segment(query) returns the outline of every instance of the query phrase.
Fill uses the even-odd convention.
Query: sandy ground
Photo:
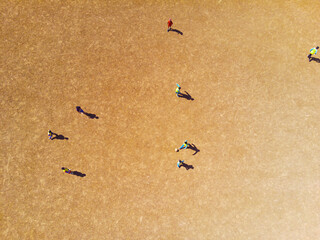
[[[114,1],[1,1],[0,6],[1,15],[0,102],[1,205],[0,226],[1,239],[241,239],[293,239],[314,240],[320,237],[320,172],[319,61],[308,62],[307,55],[310,48],[319,45],[319,14],[320,2],[315,0],[272,0],[240,1],[234,0],[186,1]],[[176,82],[193,97],[194,101],[175,97]],[[187,140],[198,148],[198,152],[188,149],[177,153],[173,150]],[[81,106],[87,113],[96,114],[99,118],[91,119],[76,112],[75,106]],[[46,135],[49,129],[69,139],[49,140]],[[62,173],[61,166],[86,174],[82,177]],[[166,31],[166,20],[173,18],[173,27],[184,34]],[[175,166],[179,158],[195,168],[188,170]]]

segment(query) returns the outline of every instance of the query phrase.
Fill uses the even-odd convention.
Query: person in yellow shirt
[[[57,134],[52,132],[51,130],[48,130],[48,135],[50,140],[51,140],[55,139],[51,137],[53,137],[53,135],[57,136]]]
[[[177,97],[180,97],[181,93],[180,90],[181,88],[179,84],[176,84],[177,86],[176,90],[175,90]]]
[[[53,135],[52,131],[50,130],[49,129],[48,134],[50,141]]]
[[[319,46],[318,46],[315,48],[310,49],[310,52],[308,56],[309,60],[310,63],[312,60],[312,55],[316,55],[319,48]]]
[[[182,147],[178,148],[178,150],[185,149],[187,149],[190,145],[187,141],[186,139],[185,142],[180,146]]]
[[[70,174],[74,174],[73,173],[70,169],[62,167],[61,169],[66,173]]]

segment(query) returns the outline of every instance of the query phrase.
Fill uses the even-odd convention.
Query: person
[[[315,48],[310,49],[310,52],[308,56],[309,60],[309,63],[312,59],[311,56],[314,55],[316,55],[319,48],[319,46],[318,46]]]
[[[177,97],[181,97],[178,95],[181,94],[180,90],[181,88],[179,84],[176,84],[177,86],[176,90],[175,90]]]
[[[53,133],[50,129],[48,132],[49,139],[52,140]]]
[[[186,139],[185,141],[179,149],[179,150],[183,149],[187,149],[189,146],[189,144]]]
[[[80,106],[77,106],[76,109],[79,113],[84,113],[84,112]]]
[[[167,32],[171,31],[171,27],[173,24],[172,19],[169,19],[168,23],[168,27]]]
[[[179,160],[177,163],[177,167],[179,168],[183,165],[184,161],[185,160]]]
[[[66,173],[71,174],[72,174],[72,171],[70,169],[62,167],[61,169]]]

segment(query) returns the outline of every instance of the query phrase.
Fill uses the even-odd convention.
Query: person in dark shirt
[[[80,106],[77,106],[76,108],[77,112],[81,113],[85,113],[84,112]]]

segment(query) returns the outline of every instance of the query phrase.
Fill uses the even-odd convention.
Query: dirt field
[[[307,56],[310,48],[320,45],[319,13],[320,2],[315,0],[207,0],[197,1],[135,0],[69,1],[0,1],[1,16],[0,119],[1,196],[0,239],[196,239],[316,240],[320,235],[320,110],[319,61],[308,62]],[[195,99],[175,97],[176,82]],[[174,152],[186,139],[198,148],[198,152],[191,149]],[[82,177],[62,173],[61,166],[86,174]],[[87,112],[99,116],[95,120],[76,112],[76,106],[80,106]],[[46,133],[49,129],[68,138],[49,140]],[[166,23],[170,17],[174,23],[173,28],[183,33],[167,32]],[[176,165],[179,158],[195,168],[187,170]]]

